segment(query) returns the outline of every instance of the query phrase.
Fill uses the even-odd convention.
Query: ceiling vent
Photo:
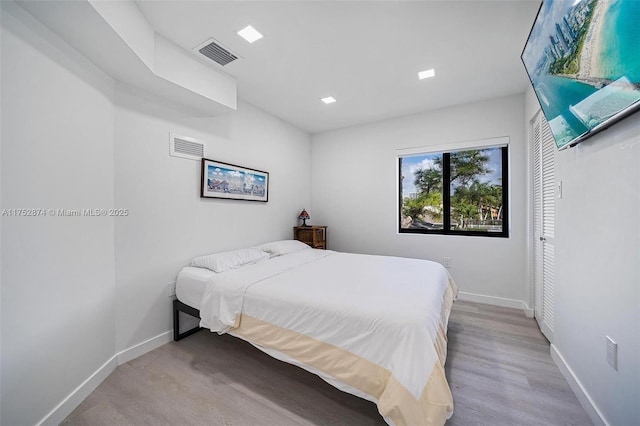
[[[215,39],[211,38],[195,48],[193,50],[198,52],[205,57],[219,65],[224,66],[234,61],[240,57],[236,55],[229,50],[224,47],[219,43]]]
[[[170,155],[176,157],[191,159],[196,160],[201,160],[204,156],[205,147],[204,143],[195,139],[188,137],[170,134]]]

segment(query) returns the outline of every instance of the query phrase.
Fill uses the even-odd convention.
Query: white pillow
[[[191,261],[191,266],[206,268],[218,273],[238,268],[244,265],[252,264],[269,257],[267,253],[257,248],[243,248],[245,249],[240,249],[216,253],[195,258]]]
[[[286,254],[295,252],[306,249],[311,249],[311,247],[304,243],[300,241],[296,240],[280,240],[282,241],[277,241],[263,244],[256,247],[268,253],[272,256],[278,256]]]

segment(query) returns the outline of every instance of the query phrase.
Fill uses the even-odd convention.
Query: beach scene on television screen
[[[224,198],[253,198],[260,199],[265,197],[266,191],[266,176],[262,174],[256,174],[233,168],[228,168],[218,165],[207,165],[207,183],[206,192],[211,195],[220,196]]]
[[[558,147],[562,147],[640,101],[640,0],[546,0],[542,5],[522,57],[546,118],[549,122]]]

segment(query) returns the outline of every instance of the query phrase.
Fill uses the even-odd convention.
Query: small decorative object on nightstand
[[[306,220],[310,220],[310,216],[306,210],[307,209],[303,209],[301,213],[299,215],[298,219],[303,221],[302,227],[303,226],[310,226],[306,224]]]
[[[312,248],[323,249],[327,249],[326,234],[327,226],[307,225],[305,226],[298,226],[294,227],[294,239],[298,240],[307,244]]]

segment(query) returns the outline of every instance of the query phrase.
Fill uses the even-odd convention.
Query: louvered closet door
[[[535,316],[543,333],[553,343],[554,317],[555,306],[554,301],[555,274],[554,255],[555,197],[556,199],[555,161],[556,149],[554,139],[548,124],[540,112],[532,123],[533,149],[533,192],[534,198],[533,202],[534,238],[534,282]]]

